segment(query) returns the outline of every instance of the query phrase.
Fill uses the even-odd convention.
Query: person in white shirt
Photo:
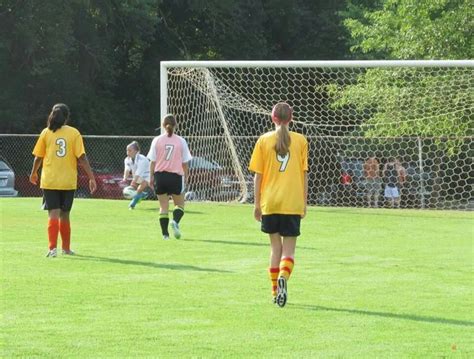
[[[130,185],[136,189],[137,193],[132,199],[129,205],[129,209],[133,210],[140,200],[144,198],[149,194],[146,191],[150,183],[150,162],[147,157],[146,157],[140,153],[140,147],[138,142],[134,141],[127,146],[127,156],[124,161],[124,172],[123,181],[127,181],[131,173],[132,179]]]
[[[186,140],[174,133],[177,123],[174,115],[169,114],[164,117],[162,122],[162,126],[165,132],[159,136],[155,137],[153,140],[147,157],[150,161],[150,177],[151,185],[154,189],[158,197],[160,204],[160,224],[162,231],[163,239],[169,239],[168,225],[169,223],[169,196],[172,196],[175,206],[173,212],[173,217],[171,224],[175,238],[179,239],[182,236],[179,228],[179,223],[184,214],[184,193],[185,185],[188,174],[188,163],[192,158]]]

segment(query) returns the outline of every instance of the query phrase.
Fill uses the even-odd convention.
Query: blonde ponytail
[[[291,143],[291,139],[289,131],[287,125],[281,125],[277,127],[276,132],[277,140],[275,146],[275,151],[276,151],[278,155],[285,156],[289,152],[289,148]]]

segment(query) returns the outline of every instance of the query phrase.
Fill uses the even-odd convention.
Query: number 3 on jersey
[[[279,163],[280,161],[280,167],[279,171],[282,172],[283,172],[286,170],[289,160],[290,155],[289,152],[284,156],[277,154],[277,159]]]
[[[56,140],[56,144],[58,147],[56,154],[59,157],[64,157],[66,154],[66,143],[65,139],[61,138],[59,138]]]

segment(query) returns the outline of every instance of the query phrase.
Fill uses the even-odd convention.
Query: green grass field
[[[401,357],[474,357],[473,213],[462,212],[311,208],[302,224],[302,235],[298,240],[294,272],[289,282],[289,301],[284,309],[270,303],[270,285],[266,273],[269,251],[268,241],[252,218],[252,207],[248,205],[189,203],[182,224],[183,240],[162,241],[159,231],[156,202],[142,202],[134,212],[127,211],[127,201],[76,200],[72,214],[72,247],[78,255],[72,257],[44,258],[47,249],[46,228],[47,214],[40,209],[40,199],[1,199],[1,357],[121,358],[125,357],[202,358],[226,358]]]

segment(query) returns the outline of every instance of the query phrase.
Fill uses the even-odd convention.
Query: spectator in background
[[[366,184],[367,198],[368,207],[372,207],[372,203],[374,208],[378,208],[378,202],[382,186],[382,181],[380,173],[380,166],[379,162],[376,157],[372,154],[365,162],[363,167]]]
[[[399,197],[399,202],[401,203],[402,198],[403,188],[407,178],[407,172],[405,168],[401,163],[399,159],[395,158],[395,162],[397,170],[399,187],[400,196]]]
[[[149,194],[146,191],[149,185],[150,179],[150,163],[149,159],[140,153],[140,147],[138,142],[134,141],[128,145],[126,149],[127,156],[124,161],[124,173],[123,182],[127,181],[130,174],[132,175],[130,186],[134,187],[137,191],[136,195],[132,199],[129,205],[129,209],[133,210],[138,203]]]
[[[340,180],[340,186],[341,199],[339,202],[344,206],[350,206],[354,204],[353,201],[354,197],[353,188],[353,175],[352,170],[349,169],[349,170],[342,172]]]
[[[401,200],[401,187],[406,179],[406,171],[397,158],[391,157],[385,165],[383,170],[383,174],[385,181],[385,186],[384,195],[386,199],[388,206],[392,208],[399,208]]]

